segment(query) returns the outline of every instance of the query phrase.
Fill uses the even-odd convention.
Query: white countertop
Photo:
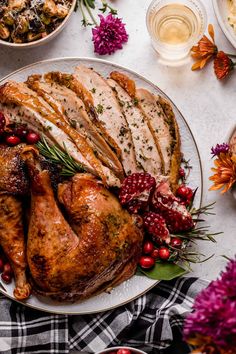
[[[221,255],[233,257],[236,249],[236,202],[230,193],[222,196],[217,192],[208,192],[210,184],[208,179],[213,162],[210,155],[211,146],[225,141],[230,131],[234,127],[236,119],[236,73],[223,82],[217,81],[211,64],[203,72],[191,72],[191,62],[181,67],[175,68],[160,65],[157,61],[157,56],[151,46],[145,23],[145,16],[150,0],[114,0],[113,3],[126,24],[130,39],[123,49],[110,56],[100,57],[130,68],[142,75],[157,85],[173,100],[187,121],[196,140],[202,160],[204,185],[203,204],[207,204],[216,200],[215,216],[207,217],[207,222],[211,227],[212,232],[224,231],[224,235],[219,235],[217,244],[206,242],[201,242],[198,247],[200,251],[206,255],[215,254],[214,258],[204,263],[193,266],[193,275],[209,279],[215,278],[224,267],[226,260]],[[81,18],[80,13],[76,12],[65,30],[54,40],[42,47],[29,50],[16,50],[0,47],[0,78],[23,66],[45,59],[61,57],[79,56],[94,57],[90,28],[85,29],[80,25]],[[217,23],[210,0],[204,0],[208,15],[208,22],[215,25],[216,42],[220,48],[227,52],[236,53],[236,51],[225,38]]]

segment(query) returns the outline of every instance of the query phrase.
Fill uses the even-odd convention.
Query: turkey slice
[[[108,79],[107,81],[110,86],[115,92],[120,103],[122,105],[122,109],[128,123],[132,136],[134,144],[136,159],[139,165],[147,172],[156,177],[163,173],[163,159],[162,154],[158,147],[156,142],[149,128],[147,118],[143,112],[138,108],[136,101],[134,101],[124,88],[122,88],[117,82],[112,79]]]
[[[105,128],[118,145],[121,151],[121,160],[126,174],[128,174],[142,170],[137,164],[136,161],[133,142],[130,129],[124,116],[120,105],[112,88],[108,84],[105,79],[101,77],[98,73],[93,70],[83,66],[78,66],[75,70],[74,76],[84,85],[87,90],[91,92],[94,104],[98,115],[98,119],[102,122]]]
[[[28,86],[44,98],[52,107],[57,112],[59,112],[65,116],[69,124],[83,136],[91,147],[97,154],[100,160],[115,173],[118,177],[123,178],[123,171],[122,166],[117,157],[97,130],[91,121],[88,115],[83,102],[75,93],[66,87],[58,84],[48,79],[47,82],[43,81],[41,76],[34,75],[28,78],[27,83]]]

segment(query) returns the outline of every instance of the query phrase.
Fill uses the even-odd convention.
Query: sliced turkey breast
[[[148,125],[148,121],[145,115],[138,107],[136,103],[130,96],[117,82],[112,79],[108,79],[107,82],[115,92],[119,101],[122,106],[122,109],[128,123],[132,135],[135,151],[137,163],[147,172],[157,177],[163,173],[163,159],[162,154],[158,147],[156,142],[150,130]]]
[[[102,122],[105,128],[118,145],[121,151],[121,160],[126,174],[128,174],[142,170],[141,165],[139,167],[136,162],[135,155],[131,133],[129,126],[122,112],[121,107],[112,88],[108,84],[105,79],[101,77],[98,73],[93,70],[83,66],[80,66],[75,69],[75,78],[79,80],[92,95],[95,109],[96,109],[98,115],[98,119]]]
[[[40,76],[33,75],[27,79],[27,85],[45,99],[52,107],[55,111],[63,114],[66,118],[69,124],[83,136],[101,161],[115,173],[119,178],[123,179],[123,169],[121,164],[117,157],[103,138],[99,133],[94,125],[89,118],[83,102],[75,93],[66,87],[58,84],[53,81],[47,80],[47,82],[43,81]]]

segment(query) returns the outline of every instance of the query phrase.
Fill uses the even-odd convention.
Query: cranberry
[[[154,249],[151,254],[151,257],[155,259],[158,259],[159,257],[159,249]]]
[[[7,136],[6,139],[5,138],[7,144],[11,146],[13,146],[17,145],[21,142],[20,138],[14,135],[9,135],[11,136]]]
[[[191,200],[193,196],[193,192],[192,189],[184,185],[183,185],[179,186],[179,187],[176,192],[176,195],[185,201],[189,203]]]
[[[4,128],[6,123],[6,120],[4,115],[1,111],[0,114],[0,128]]]
[[[40,138],[39,134],[32,132],[31,132],[27,134],[26,139],[27,143],[30,144],[36,144],[40,139]]]
[[[4,266],[4,262],[2,258],[0,258],[0,272],[3,272]]]
[[[4,273],[1,274],[1,279],[7,284],[9,284],[10,283],[12,279],[11,275]]]
[[[152,242],[150,241],[146,241],[143,246],[143,253],[146,254],[151,254],[154,248],[154,246]]]
[[[7,262],[4,266],[3,273],[10,275],[12,275],[12,269],[10,264],[8,263]]]
[[[14,131],[15,135],[24,140],[24,138],[25,140],[28,133],[29,133],[27,129],[23,124],[22,126],[18,126]]]
[[[166,247],[161,247],[159,250],[159,255],[160,259],[164,260],[168,260],[169,256],[170,256],[170,252],[168,248]]]
[[[149,256],[142,256],[139,261],[139,266],[140,264],[141,268],[145,269],[149,269],[153,267],[155,263],[155,262],[154,258],[153,258]]]
[[[117,354],[131,354],[131,351],[128,349],[119,349],[117,352]]]
[[[180,168],[179,171],[179,176],[182,178],[186,177],[185,176],[185,170],[182,168]]]
[[[175,237],[171,239],[171,246],[172,246],[176,248],[181,248],[182,244],[182,240],[180,238],[176,237]]]

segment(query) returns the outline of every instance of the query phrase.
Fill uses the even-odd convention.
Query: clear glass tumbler
[[[178,63],[184,60],[188,55],[192,46],[197,43],[204,33],[206,29],[207,21],[207,16],[205,8],[200,0],[153,0],[150,5],[147,12],[146,19],[147,28],[151,38],[153,47],[159,55],[162,62],[172,65],[178,65]]]

